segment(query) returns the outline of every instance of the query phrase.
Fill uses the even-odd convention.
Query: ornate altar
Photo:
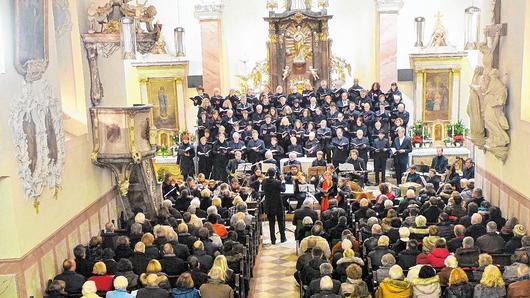
[[[89,109],[92,122],[93,150],[91,156],[92,162],[98,166],[110,168],[118,186],[121,204],[120,209],[130,216],[135,208],[141,208],[149,215],[154,216],[155,212],[161,201],[161,196],[151,159],[155,156],[155,148],[150,141],[150,114],[152,107],[148,105],[112,108],[106,107],[97,107]]]
[[[157,12],[154,6],[149,6],[137,2],[135,6],[126,0],[115,0],[111,1],[92,1],[88,9],[89,31],[81,35],[87,54],[91,83],[90,96],[93,106],[99,105],[104,96],[103,91],[103,87],[100,78],[98,64],[98,55],[101,54],[106,58],[110,57],[119,47],[122,42],[121,33],[121,21],[123,17],[129,17],[133,19],[136,36],[136,47],[139,52],[143,54],[149,53],[155,46],[160,36],[161,25],[158,23],[153,24],[154,17]]]
[[[323,80],[329,81],[331,68],[330,41],[328,34],[328,21],[332,18],[324,8],[319,11],[311,11],[311,5],[307,1],[296,6],[291,1],[287,6],[285,11],[278,13],[273,10],[269,11],[269,16],[264,18],[269,24],[269,39],[267,43],[268,51],[270,82],[271,87],[274,88],[279,85],[283,86],[285,91],[287,87],[296,86],[301,90],[304,83],[308,81],[314,85]]]

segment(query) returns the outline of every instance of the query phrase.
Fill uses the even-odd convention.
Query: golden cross
[[[441,23],[441,19],[444,15],[440,12],[442,11],[438,11],[435,15],[434,18],[435,16],[437,24],[440,24]]]

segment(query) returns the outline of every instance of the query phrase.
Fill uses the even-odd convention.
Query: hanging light
[[[465,43],[464,50],[476,50],[479,42],[480,30],[480,13],[481,11],[479,7],[471,6],[465,9]]]
[[[127,17],[123,17],[121,20],[121,38],[120,43],[121,41],[122,57],[124,59],[136,59],[136,37],[135,22],[133,18]]]
[[[415,47],[423,47],[424,32],[425,22],[425,18],[423,17],[417,17],[413,20],[415,20],[416,30],[416,40]]]
[[[182,27],[176,27],[174,30],[175,50],[175,52],[177,57],[181,57],[185,56],[184,39],[184,28]]]

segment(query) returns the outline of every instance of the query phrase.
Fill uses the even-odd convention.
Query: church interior
[[[530,240],[530,184],[528,179],[530,138],[530,2],[525,0],[8,0],[0,2],[0,99],[7,109],[0,109],[0,234],[0,297],[393,297],[399,287],[401,297],[528,297]],[[453,296],[458,272],[464,272],[468,295]],[[403,257],[408,249],[417,251],[412,264]],[[463,255],[467,248],[477,255]]]

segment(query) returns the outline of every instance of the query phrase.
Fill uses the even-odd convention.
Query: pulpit
[[[91,156],[92,162],[98,166],[109,168],[119,188],[120,208],[128,216],[132,216],[134,208],[141,208],[149,216],[154,216],[161,201],[161,196],[151,159],[155,156],[155,146],[151,144],[150,139],[151,130],[150,117],[152,106],[148,105],[141,105],[132,107],[95,107],[90,109],[93,141],[93,150]]]

